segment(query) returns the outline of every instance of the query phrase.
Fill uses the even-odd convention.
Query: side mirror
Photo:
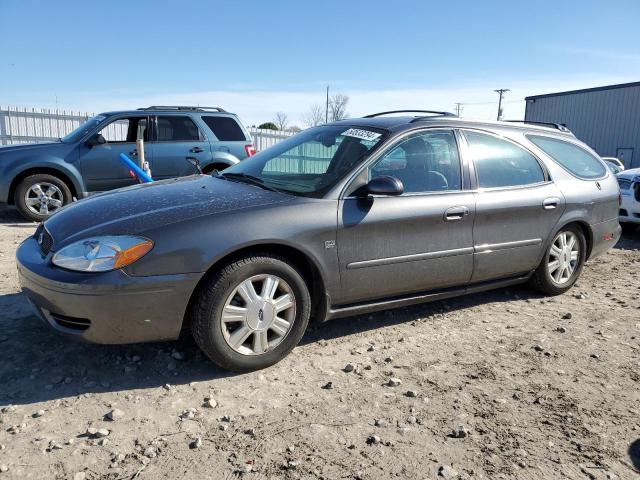
[[[86,142],[87,146],[92,147],[106,143],[106,140],[100,133],[93,135]]]
[[[401,195],[404,191],[404,187],[401,180],[395,177],[386,175],[378,176],[370,180],[368,184],[363,189],[366,194],[375,195],[381,195],[396,196]]]

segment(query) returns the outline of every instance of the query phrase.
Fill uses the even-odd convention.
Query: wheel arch
[[[558,224],[558,226],[550,237],[549,242],[551,242],[558,232],[567,227],[573,225],[577,226],[581,231],[585,237],[586,245],[587,249],[585,259],[588,259],[590,256],[592,251],[594,239],[593,238],[593,232],[589,224],[586,220],[582,219],[567,219],[566,221]]]
[[[66,172],[61,169],[49,166],[40,166],[36,167],[30,167],[18,173],[13,179],[9,188],[7,200],[9,205],[13,205],[14,203],[15,191],[20,182],[29,176],[37,174],[48,174],[56,177],[63,181],[71,191],[73,197],[77,199],[80,191],[79,187],[74,180],[70,172]]]
[[[245,256],[261,254],[266,255],[277,255],[293,263],[299,270],[309,287],[312,303],[311,320],[320,322],[325,320],[329,309],[329,302],[324,278],[318,265],[308,254],[293,246],[277,243],[262,243],[240,248],[226,254],[211,265],[198,282],[190,297],[183,321],[183,330],[189,326],[190,316],[192,305],[197,293],[210,278],[215,275],[217,271],[225,265]]]

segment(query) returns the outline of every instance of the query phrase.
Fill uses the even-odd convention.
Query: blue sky
[[[99,2],[0,0],[0,105],[55,107],[56,99],[60,108],[95,111],[171,103],[218,105],[239,113],[247,124],[270,120],[278,110],[286,112],[294,124],[302,125],[304,114],[312,103],[323,103],[325,86],[350,96],[349,113],[354,116],[392,108],[430,108],[452,110],[456,101],[465,103],[463,117],[488,118],[495,116],[496,88],[510,88],[505,105],[505,118],[522,118],[526,95],[640,80],[640,43],[636,32],[640,21],[640,0],[490,1],[312,1],[150,1],[116,0]]]

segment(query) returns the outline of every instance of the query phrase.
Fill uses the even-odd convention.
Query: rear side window
[[[192,119],[187,116],[157,116],[157,141],[200,141],[200,136],[199,131]]]
[[[202,118],[206,125],[208,126],[219,141],[245,141],[247,140],[243,131],[236,121],[233,118],[224,116],[203,116]]]
[[[475,167],[480,188],[489,188],[519,186],[534,184],[545,181],[545,175],[537,159],[524,149],[508,141],[489,135],[473,132],[464,132],[469,144]]]
[[[528,135],[527,138],[567,170],[577,176],[584,179],[593,179],[603,177],[606,172],[604,165],[593,155],[584,149],[572,143],[553,138],[541,136]]]

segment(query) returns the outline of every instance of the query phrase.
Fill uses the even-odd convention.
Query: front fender
[[[66,161],[62,158],[51,156],[39,156],[34,158],[23,158],[10,162],[3,166],[0,172],[0,177],[3,181],[0,182],[0,203],[11,203],[12,199],[10,198],[11,188],[14,184],[14,180],[21,175],[38,173],[38,171],[45,173],[55,174],[57,172],[71,183],[72,190],[76,192],[76,196],[81,197],[84,190],[84,184],[81,173],[75,165]]]

